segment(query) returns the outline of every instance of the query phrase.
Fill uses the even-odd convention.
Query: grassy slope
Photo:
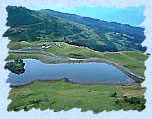
[[[86,58],[93,57],[106,59],[110,61],[113,61],[128,68],[137,73],[143,76],[145,70],[144,61],[149,57],[138,51],[133,51],[115,52],[100,52],[91,50],[88,48],[84,47],[80,47],[72,45],[67,44],[62,42],[47,42],[50,44],[54,44],[58,47],[53,47],[46,49],[45,50],[53,53],[57,55],[60,55],[68,57],[75,57]],[[28,42],[10,43],[8,46],[8,48],[13,49],[25,49],[28,47],[33,47],[40,46],[46,41],[37,41],[39,42],[28,43]],[[10,53],[10,56],[6,59],[11,59],[17,56],[21,56],[24,58],[32,58],[39,59],[44,62],[50,59],[47,59],[47,57],[44,57],[41,53],[41,55],[22,53]]]
[[[105,110],[109,111],[122,109],[127,110],[132,109],[141,110],[142,107],[141,104],[134,105],[127,102],[123,102],[122,104],[117,104],[114,102],[118,99],[123,99],[121,98],[125,95],[128,97],[137,96],[135,97],[141,98],[146,90],[144,88],[134,87],[131,86],[125,87],[114,85],[109,86],[105,85],[86,85],[74,84],[66,83],[66,82],[62,80],[62,81],[52,83],[35,81],[34,83],[27,86],[25,86],[18,88],[14,88],[12,89],[8,98],[12,100],[11,104],[7,107],[9,111],[13,110],[18,111],[22,109],[28,110],[34,107],[35,108],[39,108],[42,110],[48,109],[49,108],[55,110],[53,111],[68,110],[74,108],[80,108],[83,110],[81,111],[93,110],[94,113],[98,113]],[[117,98],[110,96],[115,92],[117,92],[118,96]],[[36,104],[36,101],[40,101],[38,102]]]
[[[112,22],[101,21],[96,19],[90,18],[83,18],[79,16],[73,19],[71,19],[63,17],[56,17],[48,15],[44,15],[36,11],[30,10],[23,7],[8,6],[7,9],[8,15],[7,22],[7,26],[11,27],[5,32],[3,36],[8,38],[12,41],[40,41],[44,40],[53,41],[61,41],[79,46],[85,46],[91,49],[98,51],[132,51],[136,50],[145,51],[145,48],[142,48],[141,43],[145,38],[144,33],[142,28],[130,26]],[[69,18],[71,18],[76,15],[73,15]]]

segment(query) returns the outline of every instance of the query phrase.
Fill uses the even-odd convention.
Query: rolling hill
[[[134,27],[129,25],[112,22],[108,22],[100,20],[87,17],[82,17],[77,15],[58,12],[57,11],[47,10],[36,11],[27,9],[28,8],[22,7],[8,6],[7,9],[8,14],[7,23],[6,25],[11,27],[4,33],[3,37],[9,37],[10,40],[14,42],[25,41],[31,42],[36,41],[51,41],[64,42],[75,45],[80,46],[84,46],[94,50],[103,51],[134,51],[136,50],[145,51],[145,48],[142,48],[141,43],[145,38],[144,33],[144,29],[139,27]]]

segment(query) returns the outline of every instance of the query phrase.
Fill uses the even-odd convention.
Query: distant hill
[[[144,29],[143,28],[135,27],[128,25],[121,24],[119,23],[102,21],[98,19],[95,19],[87,17],[82,17],[77,15],[64,13],[59,12],[51,10],[46,10],[36,11],[27,9],[23,7],[20,7],[8,6],[7,9],[8,14],[7,23],[6,25],[11,27],[4,33],[4,37],[8,37],[13,41],[28,41],[30,42],[42,40],[53,41],[60,41],[75,45],[88,47],[94,50],[103,51],[124,51],[137,50],[144,51],[145,49],[146,48],[142,48],[141,43],[145,38],[144,33]]]
[[[126,34],[134,37],[136,39],[133,39],[138,41],[136,42],[142,42],[145,37],[144,34],[144,28],[136,27],[131,26],[127,24],[122,24],[115,22],[109,22],[102,20],[92,18],[88,17],[83,17],[78,15],[66,13],[64,13],[52,10],[47,9],[43,9],[43,10],[38,11],[43,14],[57,17],[69,20],[70,21],[76,22],[77,23],[84,24],[93,28],[97,31],[100,32],[100,31],[103,32],[109,32],[107,31],[114,32],[118,32],[122,34]]]

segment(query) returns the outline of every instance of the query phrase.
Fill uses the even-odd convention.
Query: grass
[[[108,111],[124,109],[125,110],[129,110],[131,109],[140,111],[144,109],[145,100],[143,96],[145,89],[134,85],[130,86],[112,85],[84,85],[67,83],[63,80],[53,83],[36,81],[30,85],[24,86],[17,88],[13,87],[10,93],[8,98],[12,100],[11,104],[8,107],[8,111],[13,111],[11,110],[18,111],[22,109],[27,111],[33,108],[44,110],[47,109],[53,109],[54,111],[69,110],[73,108],[80,108],[84,111],[92,110],[95,114],[106,110]],[[47,49],[43,49],[41,50],[53,53],[56,55],[59,55],[67,57],[86,58],[94,57],[104,59],[115,62],[126,67],[139,74],[143,76],[145,70],[144,61],[149,57],[138,51],[133,51],[111,52],[100,52],[89,49],[90,48],[76,46],[61,42],[47,42],[56,46],[57,47],[51,47]],[[12,60],[18,57],[25,59],[36,59],[46,63],[53,63],[57,61],[56,58],[54,62],[51,58],[52,56],[48,53],[36,53],[16,51],[10,51],[8,56],[6,60]],[[12,50],[19,49],[26,49],[29,47],[39,47],[47,41],[40,41],[36,42],[11,42],[7,47]],[[28,49],[32,52],[33,50]],[[39,49],[35,51],[40,51]]]
[[[95,51],[85,47],[81,47],[67,44],[68,43],[60,42],[49,42],[47,43],[56,45],[56,47],[52,47],[47,49],[43,49],[43,50],[54,53],[54,54],[68,57],[85,58],[95,57],[98,58],[106,59],[110,61],[112,61],[124,66],[124,67],[128,68],[137,73],[143,76],[144,76],[145,67],[144,63],[148,56],[138,51],[131,51],[113,52],[101,52]],[[43,43],[46,43],[46,41],[36,41],[38,42],[34,42],[28,43],[30,42],[24,42],[10,43],[8,46],[9,49],[26,49],[29,47],[35,47],[42,46]],[[13,58],[17,56],[21,56],[21,54],[23,58],[26,58],[39,59],[44,62],[49,62],[49,59],[46,59],[48,58],[43,56],[47,54],[43,54],[37,55],[38,54],[33,54],[27,53],[26,56],[23,56],[23,54],[15,52],[14,53],[10,52],[10,56],[6,59],[8,60]]]
[[[81,108],[82,112],[86,111],[91,110],[95,113],[97,113],[101,112],[105,110],[109,111],[116,110],[124,109],[125,110],[129,110],[131,109],[140,111],[143,110],[145,101],[143,95],[145,91],[145,88],[141,88],[140,86],[134,86],[108,85],[88,85],[74,84],[68,83],[63,80],[61,80],[56,82],[35,81],[34,83],[24,86],[17,88],[14,87],[10,92],[8,98],[12,100],[8,107],[8,111],[13,111],[11,110],[18,111],[22,109],[26,110],[27,111],[33,108],[44,110],[48,109],[52,109],[56,112],[63,110],[69,110],[73,108]],[[125,101],[124,97],[130,98],[135,97],[136,97],[140,100],[142,100],[142,104],[141,102],[136,103],[132,103],[128,101]],[[111,96],[115,93],[117,93],[117,95],[115,96]],[[122,101],[118,103],[119,99],[120,100]]]
[[[6,61],[8,61],[16,59],[18,57],[22,58],[23,59],[35,59],[39,60],[44,61],[44,62],[48,60],[48,58],[44,56],[48,55],[43,53],[42,54],[38,53],[29,53],[23,52],[25,53],[21,52],[9,52],[9,55],[6,59]]]

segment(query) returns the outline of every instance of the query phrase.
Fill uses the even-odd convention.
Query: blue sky
[[[115,6],[108,8],[100,6],[94,7],[85,6],[87,5],[74,6],[66,8],[64,6],[60,5],[54,6],[49,5],[44,7],[42,6],[30,6],[27,8],[34,10],[46,9],[50,9],[62,12],[75,14],[88,17],[96,18],[107,21],[120,22],[118,23],[129,24],[134,26],[138,26],[144,21],[145,17],[143,14],[145,8],[144,6],[136,7],[119,8],[113,7]]]

